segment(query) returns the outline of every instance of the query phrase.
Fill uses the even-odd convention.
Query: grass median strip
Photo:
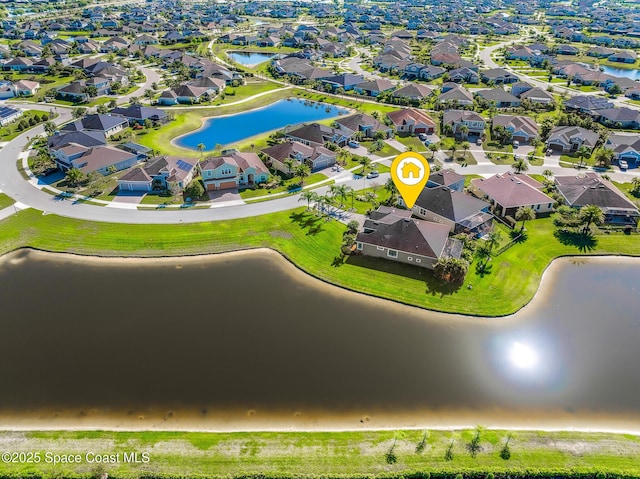
[[[190,433],[178,432],[119,432],[97,431],[69,432],[57,431],[24,433],[0,432],[0,444],[4,449],[39,451],[43,459],[47,451],[59,456],[79,454],[80,464],[52,464],[53,458],[34,464],[0,464],[3,477],[90,477],[99,469],[113,477],[136,478],[142,474],[153,477],[320,477],[347,477],[351,475],[392,478],[410,477],[419,471],[430,472],[432,476],[447,475],[464,472],[466,477],[489,473],[527,474],[531,477],[554,474],[563,477],[580,474],[594,476],[596,472],[634,477],[640,476],[640,439],[632,435],[597,433],[480,430],[477,454],[472,458],[468,446],[476,434],[476,430],[440,431],[407,430],[403,431]],[[91,461],[97,456],[111,455],[120,458],[116,463],[101,465]],[[148,454],[148,463],[131,463],[130,459],[133,452]],[[503,459],[501,453],[508,438],[510,459]],[[444,457],[453,441],[452,456],[449,461]],[[396,462],[387,459],[392,448]]]

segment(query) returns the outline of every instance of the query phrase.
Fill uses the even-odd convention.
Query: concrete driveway
[[[228,189],[230,190],[210,191],[207,193],[212,203],[233,202],[237,204],[245,204],[241,197],[237,189]]]

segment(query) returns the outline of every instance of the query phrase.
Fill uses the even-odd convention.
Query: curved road
[[[302,205],[297,194],[267,201],[239,205],[219,203],[205,209],[182,209],[138,210],[135,206],[128,204],[111,204],[105,207],[76,202],[71,199],[60,199],[38,188],[36,178],[26,182],[16,167],[16,163],[28,142],[28,138],[43,133],[43,126],[40,125],[12,140],[0,150],[0,190],[18,202],[17,208],[30,207],[41,211],[45,214],[53,214],[83,220],[138,224],[168,224],[189,223],[244,218],[293,209]],[[487,176],[512,170],[510,166],[489,164],[485,163],[463,167],[454,163],[445,163],[445,167],[450,167],[462,174],[475,174]],[[374,180],[353,179],[353,173],[345,171],[331,178],[337,182],[361,189],[375,183],[383,184],[388,177],[387,173]],[[530,167],[529,172],[540,174],[548,168],[557,174],[570,174],[573,170],[547,164],[539,167]],[[56,111],[61,115],[54,121],[59,124],[71,120],[71,109],[57,106]],[[628,181],[639,173],[630,173],[608,172],[615,181]],[[19,107],[48,111],[52,109],[52,105],[15,104]],[[329,185],[314,190],[323,195],[329,190]],[[491,50],[502,46],[498,45],[482,51],[489,59]],[[154,81],[149,69],[146,73],[149,86]],[[485,63],[491,67],[492,62],[485,59]],[[439,152],[438,156],[442,158],[443,152]]]

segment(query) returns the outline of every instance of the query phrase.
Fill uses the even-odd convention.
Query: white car
[[[627,161],[623,160],[619,160],[619,166],[621,170],[626,170],[628,169],[628,165]]]

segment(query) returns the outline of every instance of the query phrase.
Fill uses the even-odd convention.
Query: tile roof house
[[[449,226],[410,218],[412,212],[381,206],[366,219],[362,231],[356,237],[357,251],[364,255],[410,264],[430,269],[434,269],[437,262],[440,258],[452,257],[459,258],[462,251],[462,246],[458,239],[449,238]]]
[[[431,134],[435,133],[436,129],[436,122],[424,112],[420,110],[410,108],[406,108],[387,113],[387,116],[391,121],[398,133],[407,133],[415,135],[420,133]]]
[[[587,205],[595,205],[601,208],[605,216],[605,224],[629,225],[636,226],[640,215],[636,206],[610,182],[604,179],[595,173],[591,172],[585,174],[573,176],[555,176],[554,181],[558,190],[568,205],[576,208],[580,208]]]
[[[450,229],[450,233],[454,234],[463,233],[469,233],[480,237],[491,231],[493,226],[493,216],[489,211],[491,205],[484,201],[444,186],[423,189],[412,209],[414,215],[421,219],[431,222],[447,225]]]
[[[121,131],[128,126],[128,120],[120,116],[113,116],[105,114],[91,114],[85,116],[78,120],[69,123],[63,126],[60,130],[61,132],[78,131],[96,131],[103,132],[108,137]]]
[[[576,111],[576,112],[592,114],[598,110],[600,110],[614,107],[613,103],[612,103],[605,98],[593,95],[578,95],[570,98],[564,102],[564,107],[566,111]]]
[[[553,128],[546,143],[548,148],[559,150],[563,152],[575,152],[582,146],[587,146],[591,151],[595,147],[599,139],[598,133],[578,126],[562,126]]]
[[[453,84],[454,87],[445,91],[438,96],[437,101],[438,103],[443,104],[449,102],[461,106],[469,106],[473,105],[473,96],[468,90],[461,86]]]
[[[111,111],[111,114],[123,117],[128,120],[130,125],[137,124],[143,125],[146,119],[155,122],[163,122],[167,121],[168,117],[167,113],[160,109],[139,105],[131,105],[126,107],[117,107]]]
[[[285,137],[302,143],[309,146],[323,146],[328,142],[333,143],[339,146],[344,146],[351,137],[351,134],[347,134],[341,130],[317,123],[311,123],[285,132]]]
[[[481,72],[481,78],[483,82],[488,84],[492,82],[495,84],[516,83],[519,79],[516,75],[502,68],[495,68]]]
[[[504,217],[509,216],[514,217],[518,207],[532,207],[537,215],[552,213],[555,200],[542,192],[543,185],[527,175],[509,172],[504,174],[498,174],[488,178],[477,178],[471,180],[470,190],[481,199],[487,199],[492,205],[493,212],[497,215]]]
[[[376,79],[371,81],[361,83],[354,87],[354,92],[361,94],[365,94],[369,96],[376,97],[382,93],[394,91],[396,85],[390,81],[386,79]]]
[[[410,83],[394,91],[391,96],[394,98],[403,99],[407,99],[415,102],[419,102],[428,98],[434,93],[434,89],[426,85]]]
[[[640,111],[626,107],[621,107],[619,108],[614,108],[602,109],[595,112],[594,116],[597,121],[610,128],[639,129],[640,127]]]
[[[198,165],[197,161],[188,158],[171,156],[163,156],[150,159],[142,168],[133,168],[121,176],[118,180],[119,191],[160,191],[177,189],[182,190],[191,182],[198,169]]]
[[[522,100],[527,100],[533,103],[548,104],[554,103],[555,100],[552,94],[541,88],[536,87],[528,90],[519,94],[519,98]]]
[[[486,122],[484,118],[476,112],[465,110],[444,110],[442,121],[443,127],[446,125],[451,125],[452,129],[454,135],[458,134],[460,127],[464,125],[467,127],[469,136],[483,136],[486,125]]]
[[[68,149],[63,152],[65,156],[57,155],[56,162],[61,169],[66,170],[73,168],[77,168],[86,174],[96,172],[106,175],[113,171],[120,171],[131,167],[138,163],[140,159],[136,154],[111,146],[94,146],[89,148],[81,147],[76,147],[72,152]]]
[[[241,186],[249,186],[267,181],[269,176],[269,171],[260,159],[255,153],[244,153],[233,151],[221,156],[206,158],[200,165],[204,184],[207,191],[212,191],[237,188]]]
[[[635,163],[636,166],[640,165],[640,136],[636,135],[622,134],[610,134],[603,148],[609,149],[614,151],[616,160],[624,160],[628,162]]]
[[[443,169],[431,173],[427,182],[426,187],[429,188],[441,186],[445,186],[450,189],[462,192],[464,188],[465,176],[458,174],[454,170],[447,168],[449,169]]]
[[[496,108],[511,108],[520,106],[521,100],[510,93],[500,88],[493,88],[495,89],[484,90],[480,90],[474,93],[490,103],[495,104]]]
[[[513,139],[523,143],[527,143],[538,136],[538,126],[536,122],[533,118],[525,116],[497,115],[492,118],[492,128],[498,126],[502,126],[512,133]]]
[[[277,144],[263,149],[262,152],[266,155],[272,167],[286,174],[292,173],[286,163],[288,159],[300,163],[305,163],[314,171],[332,166],[336,163],[337,153],[322,146],[309,146],[297,141],[288,141],[283,143]]]
[[[392,128],[372,117],[363,113],[358,113],[338,118],[335,122],[338,126],[338,129],[346,135],[350,137],[357,132],[362,132],[366,138],[374,138],[377,132],[382,132],[385,138],[389,138],[393,136],[393,132]]]

